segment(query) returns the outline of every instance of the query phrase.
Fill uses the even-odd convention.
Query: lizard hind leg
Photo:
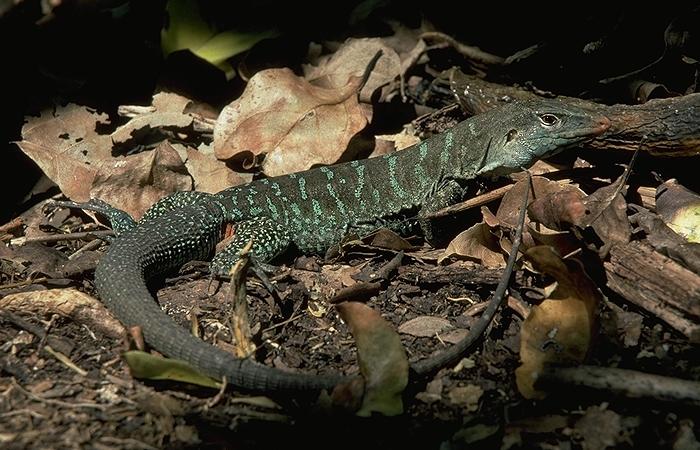
[[[281,224],[267,217],[257,217],[235,223],[234,234],[224,249],[216,254],[210,265],[211,275],[220,276],[228,276],[230,270],[239,258],[240,252],[247,243],[252,239],[251,255],[258,263],[263,264],[285,251],[289,246],[292,240],[288,230]]]

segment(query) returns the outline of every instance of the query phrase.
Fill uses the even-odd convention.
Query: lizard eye
[[[513,129],[512,129],[507,133],[506,138],[506,143],[510,142],[511,141],[516,137],[518,133],[517,130]]]
[[[555,115],[550,113],[547,113],[539,115],[539,118],[542,124],[547,127],[550,127],[558,123],[560,119]]]

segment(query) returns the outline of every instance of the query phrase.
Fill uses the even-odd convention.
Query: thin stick
[[[555,387],[563,388],[568,390],[572,387],[580,387],[609,392],[631,398],[640,398],[691,405],[696,407],[700,406],[700,382],[680,379],[625,369],[588,366],[546,368],[539,376],[536,382],[537,389],[544,388],[549,391]]]
[[[19,246],[34,242],[54,242],[68,240],[97,239],[102,237],[113,236],[114,232],[111,230],[96,230],[98,231],[79,232],[71,233],[29,237],[22,237],[11,240],[10,244]]]

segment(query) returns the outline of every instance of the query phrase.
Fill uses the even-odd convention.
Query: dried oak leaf
[[[192,178],[188,175],[182,159],[167,141],[163,141],[154,150],[124,157],[110,158],[99,163],[100,169],[94,179],[93,186],[90,190],[90,197],[101,199],[128,212],[137,220],[153,204],[166,195],[178,191],[188,191],[192,189]]]
[[[567,185],[538,176],[532,176],[532,185],[526,178],[519,181],[505,194],[497,211],[496,215],[500,222],[508,225],[513,228],[516,225],[525,189],[529,189],[529,197],[530,201],[528,212],[535,213],[538,222],[546,224],[550,228],[556,228],[551,224],[557,220],[553,220],[548,216],[557,213],[550,210],[562,207],[562,205],[556,201],[554,207],[549,205],[559,196],[568,195],[564,193],[570,192],[575,196],[585,196],[585,194],[576,187],[571,185]],[[566,216],[577,213],[565,211],[560,213]],[[526,218],[526,224],[530,220]]]
[[[543,367],[548,364],[580,364],[587,354],[594,338],[597,328],[597,310],[602,298],[597,288],[587,275],[579,262],[571,259],[563,260],[548,246],[539,246],[527,250],[526,256],[538,271],[552,276],[558,283],[547,299],[532,309],[522,326],[520,356],[522,364],[516,371],[516,381],[518,389],[523,396],[528,399],[545,397],[546,393],[535,389],[534,384]]]
[[[389,323],[384,320],[377,311],[362,303],[356,302],[343,302],[336,306],[343,320],[348,324],[357,345],[359,367],[365,381],[365,390],[361,406],[356,414],[360,416],[370,416],[374,411],[389,416],[401,414],[403,410],[402,394],[408,383],[408,373],[409,367],[407,357],[398,334]]]
[[[627,179],[628,168],[616,181],[597,190],[582,200],[587,212],[574,224],[583,229],[591,227],[603,244],[597,249],[602,258],[607,254],[610,247],[614,244],[624,244],[630,241],[632,230],[627,214],[627,203],[623,196],[622,189]]]
[[[448,245],[444,252],[438,259],[438,264],[442,263],[445,259],[456,256],[477,262],[489,268],[500,268],[505,267],[505,261],[499,245],[499,239],[491,232],[491,228],[486,222],[480,222],[457,235]]]
[[[343,88],[329,89],[313,86],[286,68],[264,70],[253,76],[241,97],[225,107],[217,120],[214,130],[214,147],[217,158],[223,160],[237,159],[251,161],[254,155],[267,153],[263,166],[264,173],[270,177],[308,169],[317,164],[331,164],[337,162],[346,149],[350,139],[368,123],[368,115],[365,108],[360,105],[357,99],[357,93],[361,80],[355,76]]]
[[[192,103],[190,99],[173,93],[161,92],[153,96],[151,107],[138,107],[143,112],[136,115],[124,125],[119,127],[111,134],[112,140],[115,144],[124,144],[138,137],[139,133],[147,133],[149,130],[162,128],[176,130],[184,130],[191,127],[194,119],[191,115],[185,113],[186,108]]]
[[[109,124],[109,119],[107,115],[74,104],[58,107],[55,111],[44,110],[39,117],[28,117],[22,129],[22,141],[17,143],[21,150],[30,157],[53,182],[57,184],[64,194],[77,201],[85,201],[89,199],[89,192],[99,168],[94,163],[110,157],[112,143],[109,136],[97,134],[94,127],[98,124]]]
[[[186,146],[186,160],[185,164],[188,171],[194,180],[194,189],[201,192],[215,193],[227,188],[252,181],[253,173],[239,173],[232,170],[222,161],[217,160],[213,154],[213,148],[201,145],[196,149]]]
[[[316,66],[304,65],[305,78],[313,85],[331,89],[336,89],[344,87],[352,77],[362,77],[371,59],[381,50],[382,54],[378,60],[367,81],[360,91],[360,102],[371,103],[371,97],[375,90],[389,83],[401,73],[401,61],[398,54],[383,42],[381,38],[363,38],[361,39],[348,39],[333,55],[325,55],[318,59]]]
[[[95,198],[99,198],[130,213],[136,218],[140,217],[147,208],[163,196],[178,190],[191,190],[192,180],[187,174],[182,160],[169,144],[163,143],[153,151],[127,156],[111,157],[112,141],[109,135],[101,135],[96,132],[96,125],[108,122],[107,115],[94,113],[87,108],[71,104],[51,112],[44,112],[39,118],[30,118],[22,129],[23,140],[17,144],[29,157],[33,159],[50,179],[56,183],[64,194],[73,200],[80,202]]]

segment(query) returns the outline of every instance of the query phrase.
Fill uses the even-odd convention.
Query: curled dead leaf
[[[135,115],[125,124],[117,128],[111,135],[112,141],[116,144],[123,144],[127,143],[140,133],[145,133],[152,129],[166,128],[171,129],[180,130],[189,128],[192,125],[194,118],[190,115],[184,112],[192,100],[174,93],[160,92],[153,96],[152,107],[141,108],[142,113]],[[120,110],[124,110],[126,108],[121,106]]]
[[[360,91],[360,102],[369,103],[375,90],[395,79],[401,73],[401,62],[398,54],[383,42],[381,38],[364,38],[360,39],[348,39],[334,54],[320,58],[316,66],[304,66],[306,79],[314,85],[331,89],[338,89],[346,85],[352,77],[362,77],[371,59],[381,50],[382,54],[367,81]]]
[[[543,367],[548,364],[567,365],[578,364],[583,362],[591,346],[597,330],[597,311],[602,298],[597,288],[587,275],[579,262],[574,260],[562,260],[549,246],[538,246],[527,250],[526,256],[538,271],[548,274],[556,280],[557,284],[546,300],[533,308],[523,324],[521,332],[521,365],[516,371],[516,383],[521,394],[526,398],[544,398],[546,393],[535,389],[534,384]]]
[[[696,243],[700,243],[700,195],[686,188],[675,179],[671,179],[662,184],[657,188],[656,195],[656,208],[666,224],[677,233],[687,239],[688,242]]]
[[[355,134],[366,126],[368,119],[365,109],[358,104],[357,93],[361,80],[355,77],[342,88],[330,89],[313,86],[287,69],[270,69],[259,72],[252,77],[241,97],[224,108],[216,123],[214,131],[214,147],[217,158],[224,160],[252,160],[255,155],[267,153],[262,169],[269,177],[308,169],[317,164],[331,164],[337,162],[347,147],[349,141]]]
[[[360,370],[365,380],[365,390],[361,408],[355,413],[360,416],[368,416],[375,412],[390,416],[401,414],[403,410],[402,393],[408,383],[408,360],[399,336],[392,326],[380,316],[378,312],[363,303],[353,302],[344,302],[336,305],[337,309],[343,320],[348,324],[357,345]]]
[[[474,225],[468,229],[462,232],[451,241],[443,253],[438,259],[438,264],[442,263],[445,259],[456,256],[460,257],[480,263],[489,268],[500,268],[505,267],[505,263],[503,255],[500,250],[498,238],[492,234],[490,227],[485,222],[481,222]]]

